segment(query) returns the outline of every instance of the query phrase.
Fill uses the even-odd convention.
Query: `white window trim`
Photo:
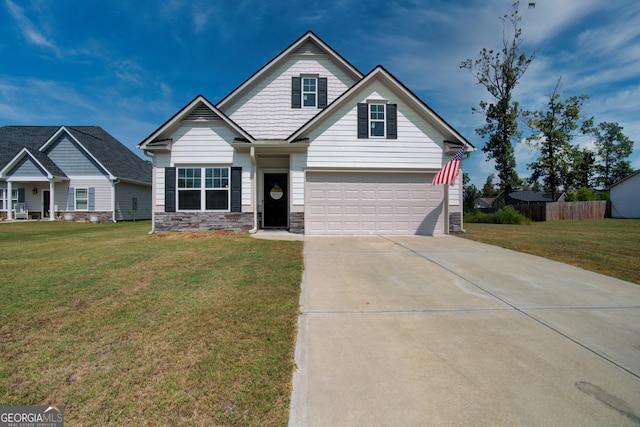
[[[177,166],[176,175],[176,212],[231,212],[231,168],[227,166],[207,165],[209,166]],[[206,169],[227,169],[227,188],[212,188],[206,187]],[[200,188],[180,188],[179,183],[180,169],[200,169]],[[227,191],[227,209],[206,209],[206,191],[208,190]],[[200,192],[200,209],[180,209],[180,198],[179,200],[180,191],[193,191],[198,189]]]
[[[300,90],[301,98],[300,102],[301,108],[310,108],[308,109],[318,108],[318,102],[319,92],[318,88],[319,82],[319,76],[315,75],[301,75],[300,86]],[[305,92],[304,87],[304,83],[305,79],[313,79],[315,82],[315,92]],[[314,94],[315,99],[314,105],[305,105],[305,94]]]
[[[74,210],[77,211],[88,211],[89,209],[89,189],[84,187],[79,187],[74,189]],[[80,190],[85,190],[86,194],[86,204],[86,208],[82,209],[78,208],[78,191]]]
[[[386,109],[387,101],[369,101],[367,106],[368,108],[368,134],[369,138],[374,139],[387,139],[387,113]],[[371,115],[371,105],[379,105],[383,106],[383,110],[384,118],[383,120],[375,119],[377,120],[372,120]],[[384,127],[383,135],[372,135],[372,128],[371,124],[375,122],[382,122]]]

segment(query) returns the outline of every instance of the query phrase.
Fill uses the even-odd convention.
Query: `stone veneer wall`
[[[223,213],[201,212],[157,212],[155,215],[155,230],[159,232],[166,231],[190,231],[213,230],[243,232],[247,232],[253,228],[253,212],[235,212]]]
[[[75,211],[71,212],[56,212],[56,218],[60,220],[64,220],[64,214],[70,214],[74,216],[73,221],[83,221],[88,222],[92,216],[98,216],[101,223],[113,221],[113,213],[109,211],[99,211],[91,212],[83,211],[81,212]],[[45,219],[49,219],[46,216]]]
[[[297,234],[304,234],[304,212],[291,212],[290,215],[289,226],[290,224],[289,232]]]
[[[449,215],[449,233],[452,234],[458,234],[462,232],[462,214],[459,212],[451,212]]]

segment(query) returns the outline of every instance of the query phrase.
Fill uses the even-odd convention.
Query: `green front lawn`
[[[640,219],[605,219],[603,220],[559,221],[535,222],[529,225],[509,225],[465,223],[464,227],[467,233],[461,235],[461,237],[551,259],[628,281],[640,284]]]
[[[44,222],[0,224],[0,402],[4,405],[64,405],[67,425],[135,425],[139,426],[192,425],[282,426],[287,423],[302,267],[302,242],[257,240],[247,235],[211,232],[147,235],[150,222],[107,224]]]

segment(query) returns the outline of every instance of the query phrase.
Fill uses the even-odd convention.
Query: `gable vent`
[[[185,116],[183,120],[188,121],[205,121],[218,120],[219,116],[205,105],[201,105],[187,115]]]
[[[309,40],[303,44],[294,51],[295,54],[312,55],[320,55],[325,54],[324,50],[314,42]]]

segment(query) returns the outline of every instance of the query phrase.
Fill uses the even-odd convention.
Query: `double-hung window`
[[[385,137],[385,112],[386,104],[375,104],[371,103],[373,104],[369,104],[369,119],[370,137]]]
[[[177,173],[178,210],[196,210],[225,211],[229,210],[229,168],[225,167],[194,167],[189,168],[178,168]]]
[[[317,107],[317,77],[302,77],[302,103],[303,107]]]
[[[398,115],[397,104],[378,101],[368,101],[367,103],[357,103],[357,138],[362,139],[372,138],[389,139],[398,139]]]
[[[89,196],[88,189],[86,188],[75,188],[75,210],[78,211],[88,210],[89,206],[88,200]]]

